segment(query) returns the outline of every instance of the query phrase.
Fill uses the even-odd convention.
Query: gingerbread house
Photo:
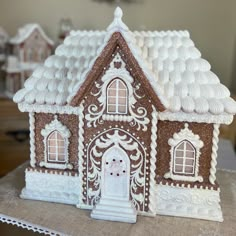
[[[166,31],[142,32],[132,31],[122,22],[122,9],[116,8],[114,15],[114,20],[105,31],[82,31],[72,32],[56,50],[54,55],[50,56],[41,67],[35,70],[30,78],[26,81],[23,89],[16,93],[14,99],[22,112],[29,112],[30,134],[30,164],[25,173],[26,186],[21,193],[22,198],[73,204],[80,208],[92,210],[91,217],[98,219],[132,222],[136,222],[137,214],[149,216],[164,215],[198,218],[219,221],[223,221],[220,203],[220,190],[216,179],[217,147],[220,124],[230,124],[236,111],[236,103],[230,96],[229,91],[212,71],[209,63],[201,57],[201,53],[195,46],[187,31]]]
[[[46,58],[52,53],[54,43],[44,32],[40,25],[36,24],[27,24],[19,29],[17,35],[9,40],[9,55],[6,62],[5,66],[3,68],[6,73],[6,94],[11,98],[18,90],[22,88],[26,79],[31,75],[33,70],[39,65],[43,63]]]

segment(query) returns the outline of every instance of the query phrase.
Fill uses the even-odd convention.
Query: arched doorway
[[[146,152],[141,142],[126,131],[118,128],[113,128],[100,133],[88,144],[87,151],[87,159],[86,161],[87,165],[85,177],[86,177],[86,184],[83,190],[85,201],[83,203],[94,206],[98,204],[102,196],[108,196],[109,199],[113,198],[118,199],[125,198],[133,203],[137,211],[147,211],[148,205],[147,197],[148,193],[146,181],[146,177],[150,178],[149,173],[147,173],[146,162]],[[113,161],[113,155],[116,157],[120,156],[122,159],[115,158],[114,164]],[[118,183],[120,186],[120,190],[118,194],[117,190]],[[119,164],[118,160],[121,161],[124,162],[123,164]],[[123,172],[126,168],[128,171]],[[115,182],[117,186],[113,186]],[[121,179],[127,179],[125,181]],[[120,178],[115,178],[116,177],[122,177]]]
[[[130,193],[130,162],[129,158],[127,154],[123,149],[118,146],[114,146],[110,148],[109,148],[104,154],[102,158],[102,164],[101,187],[101,197],[116,199],[125,200],[129,200]]]
[[[137,218],[137,212],[130,198],[130,160],[127,153],[117,144],[116,144],[105,151],[102,157],[101,170],[101,197],[98,203],[96,204],[91,213],[91,217],[97,219],[117,221],[135,223]]]

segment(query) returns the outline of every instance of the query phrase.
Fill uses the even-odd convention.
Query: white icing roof
[[[45,33],[41,27],[41,26],[35,23],[30,23],[32,24],[27,24],[22,27],[18,29],[17,35],[10,39],[10,43],[15,44],[19,44],[21,43],[29,37],[32,32],[36,29],[40,32],[42,36],[49,44],[54,45],[54,43]]]
[[[211,70],[211,66],[205,59],[201,58],[201,54],[192,41],[187,31],[177,31],[131,32],[128,28],[122,21],[122,12],[120,8],[116,8],[115,15],[113,22],[109,26],[106,31],[81,31],[73,32],[65,39],[63,44],[57,47],[55,54],[51,56],[45,61],[44,65],[37,68],[32,75],[25,83],[24,88],[16,93],[14,97],[14,102],[30,105],[44,104],[51,105],[67,105],[76,93],[85,79],[95,60],[107,43],[112,34],[117,31],[121,32],[131,50],[157,95],[163,104],[169,112],[179,112],[217,115],[222,114],[236,114],[236,102],[230,96],[229,90],[220,82],[218,78]]]

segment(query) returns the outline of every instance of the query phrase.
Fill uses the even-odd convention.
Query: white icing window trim
[[[128,91],[126,83],[120,78],[115,78],[108,84],[107,89],[107,98],[106,96],[107,112],[109,114],[127,114],[128,108]],[[110,96],[109,91],[113,90],[115,91],[115,95],[111,95]],[[110,104],[109,99],[115,99],[115,103],[111,103]],[[111,111],[109,108],[113,106],[115,109],[115,111]],[[119,94],[122,90],[125,94],[123,96]],[[124,111],[120,111],[121,106],[122,107],[124,108]],[[115,84],[115,89],[111,87]],[[123,103],[120,99],[123,99],[124,101]]]
[[[68,150],[69,142],[69,138],[71,135],[71,134],[68,128],[61,123],[58,119],[56,115],[55,114],[54,119],[51,123],[45,125],[45,128],[41,130],[41,133],[44,138],[44,161],[42,161],[38,164],[42,167],[52,168],[61,169],[72,169],[73,167],[73,165],[69,163],[69,155]],[[64,137],[64,143],[65,153],[64,151],[65,156],[65,160],[62,162],[53,162],[53,163],[48,161],[48,138],[52,132],[54,132],[55,131],[59,132],[62,137],[63,139]]]
[[[115,115],[111,114],[103,114],[102,118],[103,120],[112,121],[117,121],[130,122],[134,119],[133,118],[132,116],[125,115],[121,115],[113,114]]]
[[[169,166],[169,172],[168,172],[163,176],[166,178],[170,178],[174,180],[197,182],[195,181],[203,182],[203,177],[199,175],[198,176],[199,168],[199,160],[201,152],[200,151],[204,144],[203,143],[200,139],[199,135],[194,134],[188,127],[188,123],[185,123],[185,128],[180,131],[179,133],[175,133],[172,138],[168,139],[168,143],[171,147],[170,151],[171,157],[170,163]],[[191,144],[195,150],[195,159],[193,175],[192,173],[190,177],[188,174],[184,173],[183,174],[179,173],[178,174],[174,172],[175,164],[175,150],[178,145],[183,142],[184,141],[191,143]],[[185,167],[186,166],[182,167],[185,168]]]

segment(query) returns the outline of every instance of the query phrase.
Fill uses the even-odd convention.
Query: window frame
[[[69,154],[68,150],[69,144],[69,139],[71,135],[69,129],[65,126],[58,120],[57,116],[54,116],[54,120],[50,122],[51,123],[45,125],[45,128],[41,130],[41,134],[44,138],[43,142],[44,144],[44,160],[38,164],[42,167],[60,169],[73,169],[73,165],[69,162]],[[65,157],[63,162],[61,161],[52,161],[48,159],[48,148],[49,150],[48,144],[48,140],[50,136],[53,132],[58,132],[64,140],[64,151]]]
[[[170,155],[169,172],[165,173],[164,178],[168,179],[169,178],[175,180],[194,182],[199,181],[199,182],[203,182],[203,177],[199,175],[199,164],[200,154],[201,154],[200,150],[204,145],[202,141],[200,139],[199,135],[194,134],[188,127],[188,123],[185,123],[185,125],[184,129],[181,129],[179,133],[174,133],[173,137],[168,140],[168,144],[170,145]],[[194,159],[195,161],[193,165],[193,173],[186,173],[185,168],[185,163],[183,166],[183,170],[185,170],[181,173],[176,173],[175,169],[176,153],[177,148],[184,142],[188,143],[190,144],[194,151]],[[185,152],[186,150],[186,146],[184,146]],[[183,160],[183,164],[185,162],[184,158]],[[186,154],[182,154],[184,155],[183,158]]]
[[[173,174],[179,175],[183,175],[194,176],[195,172],[196,158],[196,150],[192,143],[185,139],[186,140],[183,140],[176,145],[173,150],[174,154],[173,153],[174,157],[173,164],[172,168]],[[192,167],[192,173],[187,173],[185,167]],[[186,156],[186,152],[190,152],[193,153],[193,158],[188,157]],[[178,157],[176,156],[176,152],[181,152],[179,151],[183,152],[183,156],[182,157]],[[183,164],[180,164],[176,163],[176,159],[183,159]],[[186,160],[193,160],[193,164],[192,165],[186,164]],[[186,146],[187,142],[192,148],[192,150],[186,150]],[[182,171],[176,171],[176,166],[182,166]],[[178,149],[178,147],[183,143],[184,145],[184,149]]]
[[[66,149],[65,144],[66,146],[66,141],[63,137],[59,131],[55,130],[53,131],[48,135],[47,140],[47,161],[51,163],[65,163],[66,161]],[[63,141],[63,147],[58,146],[59,145],[53,146],[50,145],[50,141],[56,141],[54,142],[58,143],[58,134],[60,135],[62,139],[59,141]],[[63,148],[63,155],[64,157],[62,161],[58,159],[59,154],[58,149],[62,149]],[[55,160],[54,160],[50,158],[50,154],[55,154]],[[56,153],[50,152],[50,148],[53,147],[54,147],[56,151],[54,152]],[[54,139],[50,139],[50,138],[54,133],[56,134],[56,138]]]
[[[128,112],[128,88],[126,84],[121,78],[117,77],[118,78],[114,78],[107,86],[106,93],[106,110],[108,114],[119,115],[126,115]],[[112,91],[110,90],[115,90],[116,93],[115,96],[109,95],[109,91]],[[125,105],[121,103],[119,103],[119,98],[125,99]],[[125,91],[125,95],[123,96],[119,96],[119,91]],[[115,106],[115,111],[109,111],[109,107],[111,106]],[[111,98],[113,98],[115,99],[115,103],[109,103],[109,99]],[[125,111],[124,112],[120,111],[119,110],[120,107],[124,107],[125,109]],[[115,89],[110,87],[114,84],[112,83],[116,83],[115,85]],[[125,89],[121,89],[120,87],[120,84],[122,84],[124,88]]]

